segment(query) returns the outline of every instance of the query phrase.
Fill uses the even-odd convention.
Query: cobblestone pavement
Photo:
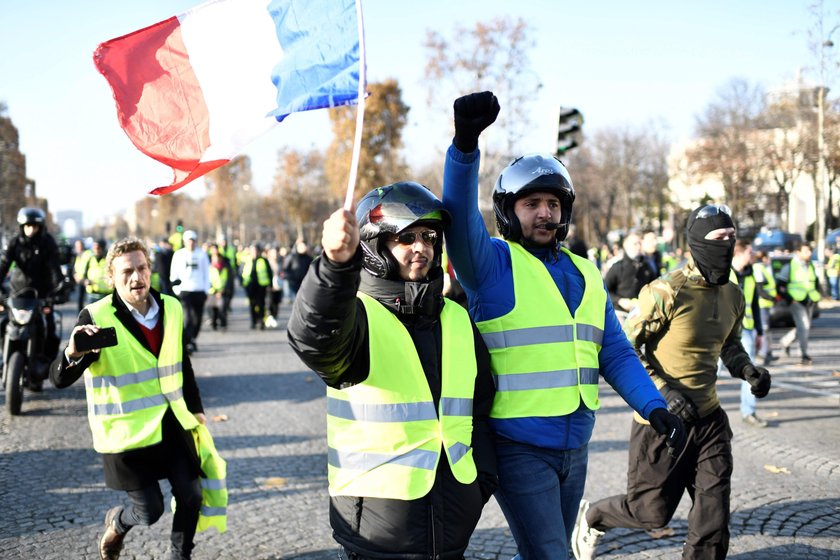
[[[336,558],[327,518],[324,398],[324,385],[296,359],[288,346],[284,330],[248,331],[244,299],[237,298],[230,328],[225,334],[203,327],[194,361],[212,433],[228,464],[229,530],[221,535],[212,530],[198,536],[195,560],[260,560]],[[751,429],[739,420],[738,381],[721,377],[719,391],[735,432],[730,558],[740,560],[840,559],[840,378],[834,367],[840,368],[840,309],[829,307],[815,323],[810,352],[815,365],[804,368],[798,365],[798,351],[774,364],[774,390],[759,406],[759,414],[771,421],[768,429]],[[123,494],[104,487],[100,460],[93,451],[86,419],[82,382],[62,391],[49,387],[39,394],[26,393],[21,416],[11,418],[0,412],[0,559],[97,559],[96,546],[106,509],[123,501]],[[624,491],[630,414],[622,400],[606,386],[592,443],[586,497],[595,500]],[[617,559],[679,558],[689,504],[685,497],[671,525],[674,535],[656,540],[641,531],[613,530],[604,537],[599,557]],[[509,559],[516,553],[515,546],[496,503],[490,500],[466,554],[468,559]],[[167,513],[155,526],[136,528],[128,535],[122,558],[129,560],[165,559],[172,514]],[[65,334],[75,321],[71,310],[64,315]],[[279,326],[284,327],[290,308],[284,305]]]

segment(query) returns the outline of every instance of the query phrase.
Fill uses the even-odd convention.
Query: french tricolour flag
[[[355,0],[212,0],[183,14],[99,45],[93,57],[96,66],[109,82],[115,98],[120,124],[135,146],[149,156],[171,167],[175,174],[172,184],[152,189],[153,194],[166,194],[227,163],[248,143],[294,112],[356,103],[360,84],[359,35]]]

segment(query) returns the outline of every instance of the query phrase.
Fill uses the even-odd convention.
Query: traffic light
[[[578,109],[561,107],[559,117],[558,131],[557,152],[558,157],[578,146],[582,140],[582,126],[584,121],[583,116]]]

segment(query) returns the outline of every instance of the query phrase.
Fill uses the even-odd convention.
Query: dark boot
[[[100,560],[118,560],[122,549],[125,533],[120,533],[117,527],[116,521],[123,508],[120,506],[116,506],[107,512],[105,520],[105,530],[99,542],[99,550]]]

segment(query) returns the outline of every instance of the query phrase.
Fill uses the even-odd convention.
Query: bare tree
[[[312,239],[311,235],[307,236],[307,229],[311,229],[313,223],[319,223],[325,219],[328,214],[325,210],[332,198],[325,188],[324,155],[317,150],[302,152],[292,149],[287,149],[280,153],[272,191],[269,200],[268,208],[275,217],[275,236],[287,245],[296,239]],[[283,223],[286,227],[278,227]]]
[[[723,185],[727,204],[732,208],[736,218],[740,218],[751,201],[755,200],[763,186],[758,173],[761,167],[763,153],[759,130],[760,118],[764,110],[765,96],[763,90],[741,79],[734,79],[718,91],[718,96],[697,119],[696,132],[700,140],[686,151],[688,176],[698,182],[707,177],[714,177]]]
[[[567,158],[577,195],[574,220],[585,233],[584,237],[592,241],[604,241],[611,230],[657,226],[661,228],[666,206],[669,202],[668,187],[667,156],[669,145],[657,125],[651,123],[634,128],[625,126],[597,130],[588,137],[587,144]]]
[[[355,194],[357,198],[374,188],[407,178],[407,167],[401,154],[402,142],[402,132],[406,124],[409,107],[403,102],[401,89],[395,80],[387,80],[381,83],[368,84],[369,96],[366,100],[361,152]],[[356,107],[340,107],[329,110],[335,139],[328,148],[325,164],[327,182],[336,207],[343,202],[351,160],[356,118]]]
[[[231,238],[240,224],[242,218],[241,211],[243,199],[248,197],[247,191],[251,188],[252,178],[249,156],[238,155],[227,164],[205,175],[206,194],[203,200],[204,215],[208,225],[212,228],[212,234],[217,238],[223,236]]]
[[[498,18],[485,22],[478,22],[472,30],[456,24],[451,41],[435,30],[428,30],[424,46],[429,54],[425,70],[428,77],[427,102],[429,106],[442,110],[451,124],[452,101],[460,95],[476,91],[491,90],[497,95],[504,108],[494,129],[503,133],[502,150],[507,154],[513,153],[516,143],[531,127],[531,103],[542,86],[538,77],[530,67],[528,52],[535,46],[532,30],[523,19]]]
[[[471,29],[457,24],[449,39],[437,30],[428,30],[424,46],[428,54],[426,66],[427,104],[445,123],[448,138],[452,136],[452,108],[454,99],[470,92],[489,90],[496,94],[503,108],[496,123],[480,137],[482,153],[482,164],[479,174],[479,184],[484,186],[478,200],[488,226],[493,223],[491,194],[495,178],[514,153],[519,140],[532,129],[533,119],[532,104],[542,86],[539,77],[530,66],[529,51],[535,46],[533,29],[522,19],[497,18],[486,22],[479,22]],[[499,139],[497,144],[491,139]]]

